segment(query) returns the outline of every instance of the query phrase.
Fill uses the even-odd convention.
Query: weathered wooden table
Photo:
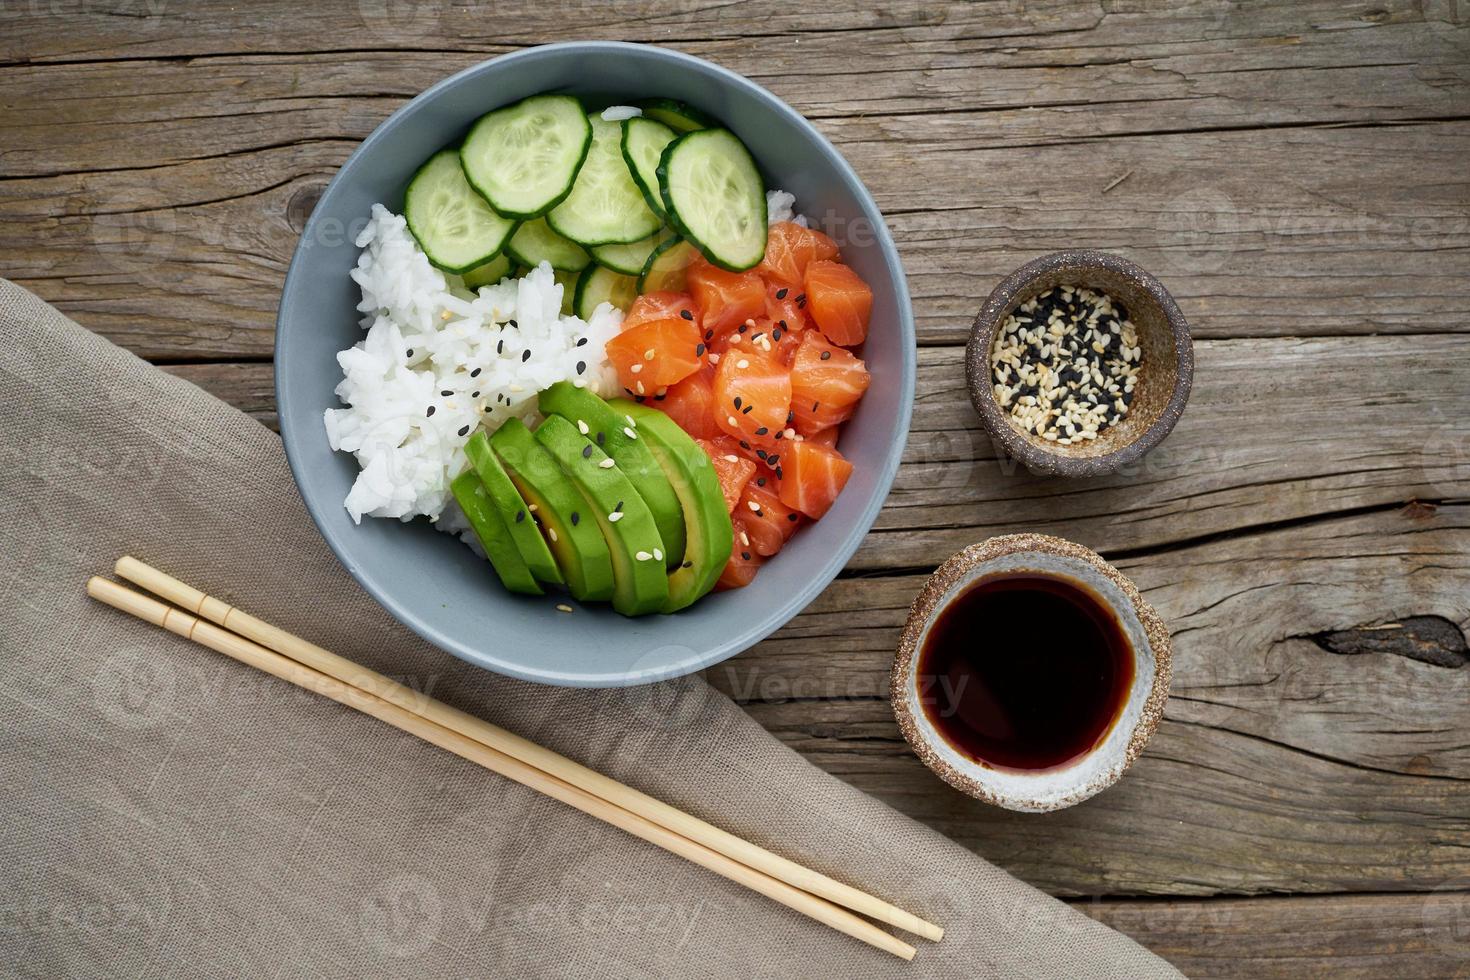
[[[1204,0],[1163,13],[1149,3],[645,3],[364,0],[339,6],[267,0],[231,5],[161,0],[0,0],[0,271],[121,344],[272,423],[272,320],[286,264],[312,202],[356,143],[405,100],[446,75],[509,49],[577,36],[664,43],[741,70],[803,111],[846,154],[887,213],[910,277],[921,343],[918,404],[904,468],[877,526],[840,581],[779,635],[707,674],[777,735],[820,765],[1129,933],[1194,975],[1470,975],[1470,554],[1470,6],[1463,0],[1241,6]],[[1075,809],[1043,817],[1001,813],[950,791],[916,761],[899,735],[883,695],[897,630],[924,573],[967,542],[1025,528],[1064,534],[1102,551],[1135,578],[1174,627],[1177,668],[1166,718],[1145,756],[1119,786]],[[998,279],[1028,257],[1081,244],[1120,251],[1154,271],[1171,289],[1193,324],[1198,364],[1193,400],[1173,436],[1131,473],[1080,483],[1030,477],[998,462],[964,397],[961,346],[972,314]]]

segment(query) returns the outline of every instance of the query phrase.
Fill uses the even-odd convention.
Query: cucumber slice
[[[737,137],[724,129],[706,129],[682,135],[665,149],[659,167],[660,186],[669,220],[682,237],[694,243],[710,262],[729,271],[743,271],[758,265],[764,256],[767,239],[767,214],[764,182],[749,153]]]
[[[648,208],[621,154],[621,125],[595,116],[589,118],[592,134],[592,144],[566,198],[548,213],[547,218],[551,227],[561,235],[587,247],[613,243],[633,242],[653,234],[661,224],[660,218]]]
[[[539,95],[486,114],[473,125],[458,154],[469,184],[499,213],[518,219],[541,216],[568,195],[590,146],[592,136],[585,111],[575,97],[560,95]]]
[[[652,253],[637,282],[638,293],[660,291],[686,292],[686,271],[699,255],[699,250],[686,240],[676,238],[666,242]]]
[[[502,252],[489,261],[464,273],[462,278],[467,289],[475,291],[484,286],[496,284],[512,272],[512,261]]]
[[[719,123],[707,115],[680,101],[664,98],[655,98],[638,103],[645,117],[665,124],[679,133],[717,127]]]
[[[573,314],[575,307],[575,296],[580,273],[563,270],[553,270],[553,276],[556,283],[562,287],[562,293],[559,311],[562,316],[569,316]]]
[[[591,249],[593,259],[599,264],[615,272],[635,277],[641,274],[653,252],[661,245],[670,239],[678,236],[670,229],[662,228],[653,235],[632,243],[597,246]]]
[[[574,309],[577,316],[585,321],[590,321],[598,305],[605,302],[626,313],[638,295],[636,278],[614,272],[599,265],[591,265],[581,274],[576,287]]]
[[[662,219],[665,215],[657,172],[663,149],[679,135],[668,126],[654,119],[634,117],[622,121],[621,153],[648,206]]]
[[[467,183],[454,150],[446,149],[434,155],[415,173],[406,190],[404,212],[409,230],[432,264],[450,273],[463,273],[487,262],[499,251],[514,229],[515,223],[492,210]]]
[[[582,270],[591,260],[591,256],[582,247],[558,234],[548,226],[544,217],[523,222],[507,242],[506,252],[521,264],[533,267],[546,260],[553,269],[576,272]]]

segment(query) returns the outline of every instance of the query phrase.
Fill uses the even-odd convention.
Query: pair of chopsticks
[[[123,556],[115,566],[116,575],[168,601],[172,606],[109,580],[93,576],[86,589],[93,598],[300,687],[353,708],[593,816],[753,890],[848,935],[909,961],[917,950],[854,912],[938,942],[944,929],[876,897],[793,862],[498,727],[409,688],[235,608],[133,558]]]

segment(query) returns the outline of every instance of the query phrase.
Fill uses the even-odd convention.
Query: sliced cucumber
[[[686,288],[686,271],[700,254],[698,249],[686,240],[676,238],[666,242],[652,253],[637,282],[638,293],[661,291],[685,292]]]
[[[682,237],[694,243],[713,264],[730,271],[743,271],[759,264],[765,253],[768,225],[764,182],[753,160],[741,141],[726,129],[706,129],[682,135],[665,149],[659,168],[660,186],[669,220]]]
[[[575,296],[580,273],[559,269],[553,271],[554,281],[562,287],[562,292],[559,312],[563,316],[569,316],[573,314],[575,307]]]
[[[469,183],[497,212],[517,219],[541,216],[568,195],[589,148],[592,136],[586,114],[577,98],[561,95],[539,95],[488,113],[473,125],[458,155]]]
[[[671,229],[664,227],[650,237],[632,243],[597,246],[591,249],[593,259],[599,264],[616,272],[631,276],[637,276],[641,274],[654,250],[668,240],[677,236]]]
[[[664,123],[679,133],[717,127],[719,123],[707,115],[680,101],[664,98],[655,98],[638,103],[645,117]]]
[[[679,135],[668,126],[654,119],[642,117],[634,117],[622,121],[621,153],[648,206],[662,219],[665,215],[657,172],[663,149]]]
[[[583,271],[577,283],[574,306],[576,315],[584,321],[590,321],[598,305],[605,302],[624,312],[628,311],[638,294],[637,281],[635,277],[620,274],[598,265],[592,265]]]
[[[500,253],[489,261],[463,273],[463,280],[467,289],[475,291],[484,286],[496,284],[512,272],[512,262],[506,254]]]
[[[621,125],[595,116],[588,119],[592,132],[592,143],[569,194],[546,215],[550,226],[561,235],[587,247],[613,243],[633,242],[653,234],[661,224],[660,218],[648,208],[621,154]]]
[[[546,260],[553,269],[576,272],[584,268],[591,260],[591,256],[582,247],[558,234],[548,226],[545,218],[536,218],[522,223],[507,242],[506,250],[517,262],[533,267]]]
[[[514,229],[515,223],[492,210],[467,183],[455,151],[447,149],[435,154],[415,173],[406,190],[404,212],[409,230],[432,264],[451,273],[465,272],[489,261],[499,251]]]

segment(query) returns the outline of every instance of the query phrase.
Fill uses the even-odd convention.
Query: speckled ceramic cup
[[[1130,580],[1093,551],[1063,539],[1033,533],[995,537],[958,552],[935,572],[913,603],[890,678],[891,702],[903,734],[923,762],[950,785],[983,801],[1016,811],[1045,812],[1073,806],[1115,783],[1148,743],[1162,714],[1170,682],[1170,636],[1163,621]],[[932,686],[919,673],[919,655],[931,627],[947,606],[970,586],[988,577],[1028,572],[1060,579],[1086,590],[1112,612],[1123,629],[1133,656],[1133,681],[1118,717],[1094,749],[1064,767],[1033,771],[999,770],[966,755],[943,737],[925,711],[923,698],[932,696]],[[996,651],[996,656],[1015,656],[1014,652]]]

